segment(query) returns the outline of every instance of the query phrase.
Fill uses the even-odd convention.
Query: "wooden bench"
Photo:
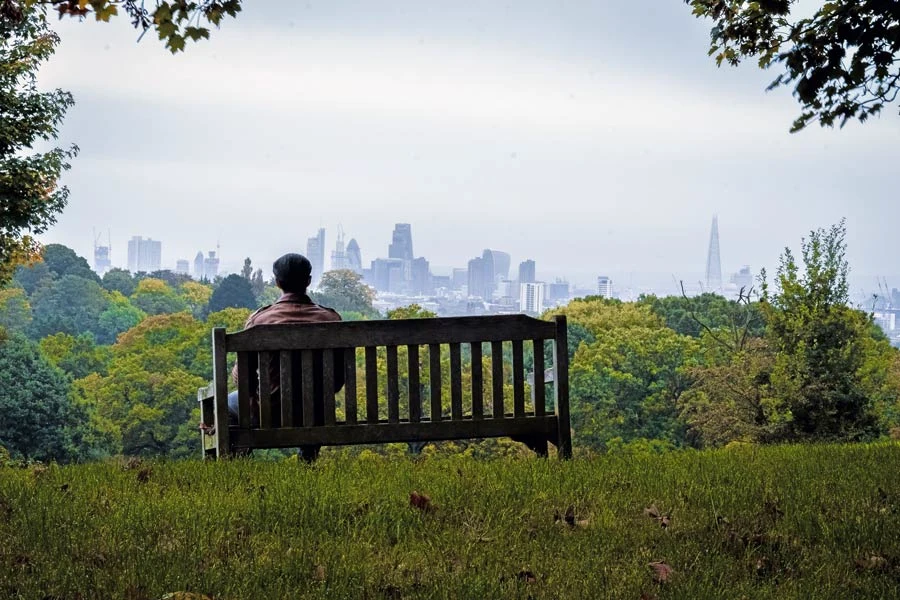
[[[205,456],[225,456],[247,449],[402,442],[421,442],[510,436],[545,456],[548,441],[557,447],[559,458],[571,458],[566,317],[545,321],[521,315],[496,316],[343,322],[287,325],[259,325],[228,335],[223,327],[213,329],[214,383],[198,392],[201,409],[201,441]],[[237,353],[239,413],[237,424],[229,425],[227,398],[230,377],[228,353]],[[534,374],[530,402],[526,402],[526,375],[524,357],[527,346],[532,346]],[[337,403],[333,385],[339,369],[344,374],[343,404]],[[273,397],[270,376],[272,361],[280,367],[280,390]],[[553,410],[546,410],[545,368],[553,387]],[[258,415],[251,415],[251,389],[258,390]],[[553,348],[552,365],[545,365],[544,349],[547,339]],[[379,381],[378,360],[386,362],[387,381]],[[490,386],[486,385],[483,363],[489,358]],[[449,378],[449,410],[444,406],[444,387]],[[379,397],[386,397],[387,414],[379,414]],[[470,369],[463,369],[463,351],[471,358]],[[449,373],[445,372],[442,357],[449,357]],[[472,383],[464,388],[464,370]],[[363,391],[363,405],[359,405],[358,391]],[[511,398],[503,391],[511,383]],[[504,366],[504,349],[510,359]],[[357,379],[358,368],[366,375]],[[399,362],[407,363],[402,373]]]

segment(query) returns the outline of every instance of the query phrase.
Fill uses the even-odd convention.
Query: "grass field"
[[[371,454],[352,459],[325,459],[311,468],[293,461],[159,462],[98,464],[0,469],[0,598],[157,600],[174,591],[190,591],[218,599],[375,598],[900,598],[900,444],[883,445],[754,447],[648,456],[608,456],[563,462],[533,458],[480,461],[470,458],[385,459]]]

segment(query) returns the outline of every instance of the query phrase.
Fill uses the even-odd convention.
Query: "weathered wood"
[[[387,394],[388,416],[389,422],[395,423],[399,422],[399,385],[398,362],[398,354],[396,346],[387,346],[386,350],[387,380]]]
[[[483,385],[482,342],[471,343],[471,367],[472,389],[472,415],[473,419],[483,419]]]
[[[411,422],[420,422],[422,409],[419,370],[419,345],[409,345],[407,348],[408,378],[409,418]]]
[[[349,348],[344,351],[345,384],[344,389],[345,414],[346,424],[357,424],[357,407],[356,364],[356,348]]]
[[[504,315],[502,316],[363,321],[268,325],[258,325],[228,336],[228,351],[299,349],[333,349],[362,346],[381,346],[441,343],[463,343],[537,339],[552,339],[556,332],[552,323],[521,315]]]
[[[431,421],[436,422],[442,420],[442,376],[440,346],[439,344],[429,344],[429,350],[430,382],[430,417]]]
[[[228,378],[230,374],[227,363],[226,340],[226,328],[214,328],[212,332],[213,362],[213,373],[215,389],[215,428],[217,440],[217,456],[221,458],[231,454],[228,401]]]
[[[335,424],[335,392],[334,388],[335,384],[335,371],[334,350],[330,349],[323,350],[323,366],[322,371],[323,375],[322,382],[322,391],[324,411],[324,424],[327,426]]]
[[[378,393],[377,360],[377,348],[368,345],[365,349],[365,363],[367,423],[378,423]]]
[[[502,342],[496,341],[491,343],[492,388],[492,399],[493,407],[492,418],[496,419],[500,419],[504,418],[504,414],[503,365],[503,355]]]
[[[314,406],[314,373],[313,354],[312,350],[302,350],[301,353],[301,394],[302,416],[302,426],[305,428],[310,428],[314,426],[314,417],[315,413]]]
[[[559,315],[554,317],[556,332],[554,343],[554,382],[556,413],[558,420],[558,456],[564,459],[571,458],[572,454],[571,432],[569,406],[568,352],[567,333],[567,321],[565,315]]]
[[[547,416],[539,418],[444,421],[436,423],[431,422],[340,425],[324,427],[258,430],[236,430],[232,431],[237,447],[293,447],[305,444],[338,445],[400,442],[412,440],[423,441],[501,437],[548,436],[555,433],[558,425],[556,416]]]
[[[513,394],[514,414],[517,418],[525,414],[524,369],[523,342],[519,340],[512,341],[513,359]]]
[[[214,332],[214,400],[201,405],[204,422],[212,415],[217,429],[214,439],[219,456],[229,455],[233,448],[254,448],[422,441],[509,436],[542,454],[548,440],[556,444],[563,459],[571,456],[565,318],[550,323],[519,315],[503,316],[395,321],[259,326],[228,336],[221,327]],[[227,351],[238,351],[238,390],[240,413],[236,425],[229,425],[227,399]],[[555,414],[546,415],[543,345],[548,338],[554,341]],[[524,341],[531,340],[535,353],[534,411],[525,411]],[[385,420],[378,411],[377,347],[385,346],[388,411]],[[365,347],[366,422],[361,424],[358,412],[356,347]],[[419,345],[427,345],[429,350],[430,415],[423,415]],[[400,414],[400,385],[398,348],[401,344],[407,347],[409,414]],[[491,343],[492,419],[485,419],[483,343]],[[505,412],[503,341],[512,342],[512,413]],[[471,344],[472,412],[463,403],[462,344]],[[441,346],[449,344],[450,370],[450,418],[443,415]],[[337,422],[335,403],[335,384],[344,378],[345,421]],[[270,390],[277,382],[281,397],[281,427],[275,429]],[[255,427],[256,415],[250,416],[250,400],[259,381],[259,428]],[[280,382],[270,381],[270,361],[279,360]],[[201,436],[204,448],[212,441]]]
[[[294,386],[292,351],[283,351],[278,354],[280,354],[280,369],[281,427],[294,427],[294,422],[293,410]]]
[[[238,381],[238,424],[241,429],[248,429],[251,425],[250,398],[250,381],[249,352],[238,352],[237,357]]]
[[[453,343],[449,344],[450,354],[451,411],[451,416],[452,420],[461,420],[463,415],[462,408],[462,388],[461,349],[459,343]]]
[[[546,409],[546,390],[544,376],[545,369],[544,352],[544,344],[543,340],[533,340],[533,353],[534,357],[533,364],[533,378],[532,389],[534,397],[534,411],[537,416],[544,416]]]
[[[270,353],[264,351],[258,353],[258,364],[259,368],[258,372],[259,384],[259,426],[264,429],[272,428],[271,384],[270,379]]]

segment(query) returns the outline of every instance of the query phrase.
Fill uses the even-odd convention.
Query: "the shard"
[[[721,293],[723,287],[721,269],[720,249],[717,216],[713,215],[706,268],[706,277],[705,281],[706,287],[705,292]]]

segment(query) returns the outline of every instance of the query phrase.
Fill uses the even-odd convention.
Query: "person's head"
[[[276,284],[282,291],[290,293],[305,293],[311,282],[311,263],[305,256],[295,253],[288,253],[277,259],[273,264],[273,272]]]

